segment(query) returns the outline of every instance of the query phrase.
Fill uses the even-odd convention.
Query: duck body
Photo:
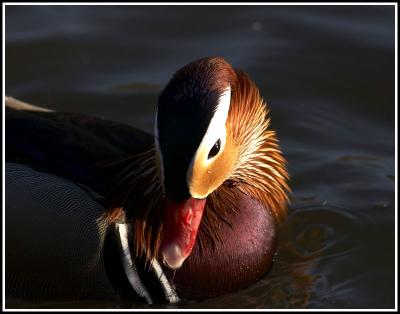
[[[188,65],[177,72],[160,95],[154,137],[133,127],[102,119],[73,113],[31,111],[6,108],[6,161],[12,170],[6,172],[6,210],[12,210],[10,223],[6,225],[6,263],[9,279],[6,284],[7,298],[28,298],[28,291],[44,285],[50,286],[63,282],[62,275],[54,269],[71,269],[77,253],[67,249],[58,254],[65,265],[57,265],[51,257],[52,243],[39,238],[55,235],[62,239],[57,248],[69,247],[68,240],[80,247],[79,238],[69,237],[68,227],[78,226],[82,230],[93,230],[95,241],[81,243],[83,250],[92,252],[97,258],[87,256],[80,264],[90,264],[91,279],[78,281],[82,273],[77,272],[75,282],[70,273],[65,280],[81,287],[75,291],[100,291],[91,287],[96,280],[101,282],[102,292],[88,296],[93,299],[108,297],[120,299],[140,299],[148,303],[174,303],[187,299],[202,299],[216,296],[244,288],[265,275],[271,264],[275,253],[279,215],[286,208],[287,196],[285,161],[280,153],[274,133],[268,130],[269,120],[266,116],[266,109],[253,83],[242,72],[235,72],[222,58],[205,58]],[[21,202],[17,197],[30,182],[30,177],[40,178],[44,188],[34,190]],[[55,295],[37,292],[35,299],[52,299]],[[75,220],[61,218],[74,206]],[[60,287],[56,298],[72,297]],[[46,260],[43,255],[35,256],[34,246],[41,252],[50,252]],[[20,256],[30,256],[24,264],[14,262]],[[24,231],[23,236],[11,224],[20,224]],[[30,204],[41,200],[34,212],[30,211]],[[49,283],[47,275],[57,273],[56,280]],[[41,265],[37,270],[29,273],[29,265]],[[63,236],[56,222],[66,225]],[[72,191],[73,196],[66,200],[65,190]],[[87,294],[79,294],[73,298],[88,298]],[[79,199],[85,199],[90,203],[81,204]],[[171,120],[172,116],[178,118],[182,123]],[[63,181],[58,183],[46,184],[55,180]],[[29,288],[20,282],[30,282]]]
[[[18,162],[32,166],[36,169],[62,176],[76,182],[86,184],[96,191],[103,194],[102,187],[105,187],[106,177],[97,175],[96,171],[108,162],[118,160],[127,156],[140,153],[151,147],[153,140],[151,135],[138,129],[119,123],[85,115],[65,112],[48,112],[19,110],[6,106],[6,161]]]
[[[62,212],[72,211],[67,205],[57,210],[50,209],[54,204],[38,204],[33,206],[24,200],[24,206],[9,205],[16,196],[10,191],[12,183],[6,191],[6,209],[18,211],[15,223],[26,231],[6,237],[6,251],[7,275],[11,274],[13,279],[7,280],[7,298],[45,300],[53,298],[52,294],[48,295],[40,288],[47,282],[53,282],[48,276],[53,273],[51,269],[63,268],[68,269],[67,265],[57,265],[54,259],[43,260],[42,256],[35,256],[36,252],[44,251],[52,252],[57,243],[47,243],[42,236],[52,238],[60,228],[65,232],[69,229],[76,231],[77,228],[92,230],[96,241],[88,243],[90,253],[82,263],[89,263],[99,248],[104,247],[103,254],[90,280],[86,280],[86,287],[73,287],[71,291],[92,291],[90,298],[135,299],[140,298],[128,279],[122,264],[118,236],[114,224],[101,227],[105,237],[96,236],[95,220],[103,215],[108,202],[103,196],[107,185],[106,178],[98,174],[96,164],[100,167],[107,161],[124,158],[128,155],[143,152],[152,144],[152,136],[135,128],[121,124],[79,114],[25,111],[6,108],[6,163],[12,165],[6,176],[23,171],[27,175],[40,177],[39,183],[44,186],[45,194],[51,193],[62,200],[63,196],[60,190],[46,191],[45,182],[53,182],[54,177],[60,177],[62,187],[69,189],[75,186],[87,201],[81,203],[77,200],[75,205],[80,212],[75,221],[61,220]],[[276,244],[276,225],[272,216],[253,199],[244,195],[240,202],[240,213],[230,215],[231,224],[220,223],[221,240],[213,245],[201,249],[198,243],[182,268],[175,272],[162,265],[161,258],[159,263],[169,281],[173,284],[179,299],[203,299],[216,296],[243,288],[260,278],[265,274],[272,262]],[[144,259],[136,258],[134,262],[141,268],[140,273],[147,286],[153,302],[169,302],[156,277],[146,266]],[[30,251],[29,247],[38,249],[31,253],[31,260],[24,260],[23,273],[14,261],[19,253],[10,248],[18,248],[26,253],[18,252],[23,256]],[[56,299],[71,298],[67,283],[55,290]],[[71,282],[71,285],[82,285],[78,278],[59,279],[60,273],[55,276],[57,282]],[[40,265],[41,275],[37,274],[29,279],[29,265]],[[76,253],[61,252],[63,260],[70,261],[76,260]],[[37,207],[48,207],[49,211],[26,214]],[[76,240],[66,237],[64,245],[68,247],[74,246]],[[103,292],[93,288],[96,280],[102,281]],[[28,221],[36,220],[34,226],[24,223],[24,216]],[[37,233],[37,229],[47,229],[45,235]],[[92,223],[81,224],[90,217]],[[48,222],[52,220],[56,223],[49,228]],[[12,225],[6,224],[6,229],[12,228]],[[14,222],[13,218],[8,218],[9,223]],[[30,282],[27,287],[21,282]],[[86,292],[80,297],[88,297]],[[82,185],[86,189],[80,192]],[[74,223],[75,227],[67,226]]]

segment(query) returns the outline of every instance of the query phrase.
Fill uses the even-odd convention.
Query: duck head
[[[200,225],[210,221],[205,213],[213,211],[223,219],[224,207],[235,207],[234,197],[241,193],[247,194],[259,201],[278,218],[286,209],[287,195],[285,161],[280,152],[274,133],[268,129],[267,109],[256,87],[246,74],[235,70],[222,58],[204,58],[188,64],[175,73],[160,95],[155,122],[155,159],[163,196],[163,208],[164,216],[160,238],[160,248],[163,258],[164,264],[173,269],[180,268],[193,249]]]
[[[232,87],[236,79],[235,71],[221,58],[210,58],[196,61],[182,68],[176,73],[162,92],[159,98],[158,107],[155,124],[155,144],[157,159],[158,171],[167,200],[166,217],[161,248],[165,264],[172,268],[179,268],[193,248],[205,206],[207,196],[215,190],[230,177],[234,169],[236,153],[232,149],[231,143],[227,142],[227,130],[226,126],[231,100]]]
[[[249,203],[257,211],[264,208],[276,223],[285,215],[288,198],[288,177],[285,160],[281,153],[274,131],[270,130],[267,107],[256,86],[244,72],[234,69],[221,57],[207,57],[186,65],[175,73],[160,95],[156,114],[153,147],[137,155],[130,156],[116,163],[115,178],[110,189],[110,204],[107,208],[107,217],[112,221],[118,220],[121,213],[125,212],[125,220],[131,222],[136,256],[145,255],[147,261],[159,258],[161,254],[165,265],[172,269],[180,268],[195,246],[205,250],[225,240],[220,235],[224,223],[234,229],[238,222],[234,214],[248,212]],[[251,226],[255,216],[249,215],[246,225]],[[254,206],[254,201],[261,205]],[[244,201],[250,198],[251,202]]]

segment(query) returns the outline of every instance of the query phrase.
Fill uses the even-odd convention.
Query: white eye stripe
[[[193,168],[195,161],[200,154],[200,152],[206,151],[205,158],[201,162],[206,166],[214,160],[214,158],[207,159],[207,157],[210,151],[217,141],[220,140],[220,145],[218,153],[214,157],[224,150],[226,139],[226,122],[230,107],[231,97],[231,89],[229,86],[220,96],[216,110],[210,122],[206,132],[202,139],[202,140],[191,161],[186,174],[186,180],[189,187]],[[154,140],[155,150],[159,165],[159,173],[162,185],[163,192],[165,193],[165,187],[164,180],[165,178],[162,152],[160,148],[158,126],[158,108],[155,115],[154,136]]]
[[[221,142],[220,147],[220,152],[223,150],[226,142],[226,122],[229,110],[231,97],[231,88],[229,87],[221,94],[218,105],[213,117],[210,122],[209,126],[199,146],[199,150],[206,150],[210,151],[219,138]],[[195,158],[197,154],[196,151]]]
[[[214,158],[207,159],[208,154],[218,139],[220,140],[220,147],[219,152],[223,151],[226,141],[226,122],[230,106],[231,98],[231,89],[229,86],[220,96],[217,108],[212,118],[205,134],[194,156],[188,169],[187,178],[188,186],[190,181],[192,173],[192,169],[195,161],[202,151],[207,151],[207,154],[205,154],[205,158],[202,162],[206,165],[213,162]]]

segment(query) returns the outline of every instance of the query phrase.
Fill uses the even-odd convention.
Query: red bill
[[[198,230],[205,207],[206,199],[202,199],[188,198],[190,199],[180,202],[167,201],[166,218],[164,222],[163,232],[163,236],[161,244],[161,249],[163,257],[163,261],[165,265],[172,269],[177,269],[181,267],[184,261],[190,254],[194,246]]]

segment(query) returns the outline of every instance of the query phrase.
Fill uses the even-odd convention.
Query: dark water
[[[187,307],[210,308],[395,308],[395,302],[395,75],[395,6],[100,6],[6,6],[6,93],[20,99],[54,109],[87,113],[128,123],[151,132],[154,112],[158,94],[173,72],[186,63],[200,57],[212,55],[223,56],[235,67],[244,69],[255,80],[271,109],[272,127],[276,129],[284,153],[288,160],[293,194],[288,217],[281,229],[278,253],[270,273],[248,289],[206,301],[190,303]],[[88,302],[61,304],[26,304],[26,307],[78,307],[93,308],[146,307],[138,304],[115,304],[88,301]]]

